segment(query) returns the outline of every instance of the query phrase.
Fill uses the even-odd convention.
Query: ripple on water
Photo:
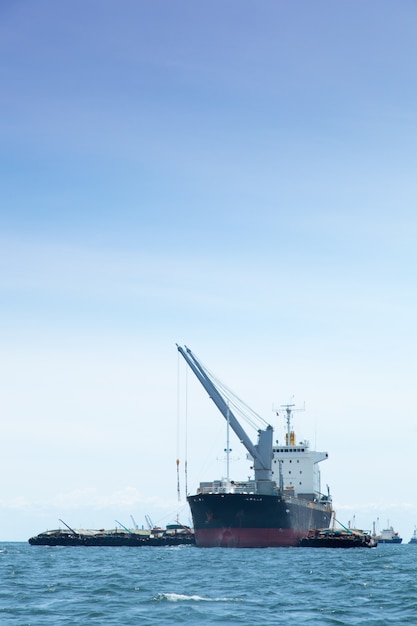
[[[190,626],[197,624],[258,624],[264,626],[280,624],[356,625],[415,624],[417,612],[417,584],[415,574],[415,548],[406,545],[389,549],[339,551],[306,549],[229,550],[192,548],[171,550],[163,548],[58,548],[32,547],[25,544],[0,544],[0,564],[2,575],[0,590],[0,626],[16,625],[53,626],[76,624],[113,626],[183,624]]]

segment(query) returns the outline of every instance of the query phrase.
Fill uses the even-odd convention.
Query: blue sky
[[[279,438],[284,428],[271,409],[293,397],[308,410],[296,415],[296,433],[329,453],[321,478],[331,487],[339,519],[370,528],[375,518],[393,523],[407,540],[417,522],[417,507],[412,488],[417,430],[415,425],[416,319],[416,165],[417,98],[415,26],[417,15],[415,2],[250,2],[72,1],[3,1],[0,10],[0,269],[1,402],[3,450],[0,469],[5,478],[0,503],[3,539],[26,540],[31,534],[57,526],[59,517],[76,526],[112,527],[115,519],[144,521],[145,513],[162,523],[189,516],[185,501],[177,502],[175,462],[178,453],[184,461],[185,417],[177,414],[180,364],[174,343],[186,343],[233,390],[274,425]],[[225,473],[220,457],[225,444],[224,421],[201,389],[190,378],[188,432],[189,489]],[[248,472],[243,450],[235,474]]]

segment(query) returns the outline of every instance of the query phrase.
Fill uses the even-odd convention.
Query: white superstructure
[[[287,424],[287,429],[285,445],[276,444],[273,448],[272,477],[283,491],[292,494],[308,499],[315,500],[321,498],[320,470],[318,464],[329,457],[327,452],[319,452],[310,450],[308,441],[301,441],[298,445],[296,442],[295,434],[291,427],[291,409],[292,405],[285,405]]]

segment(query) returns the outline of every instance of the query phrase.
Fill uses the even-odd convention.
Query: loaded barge
[[[273,442],[273,427],[251,410],[250,420],[262,420],[262,427],[258,429],[258,441],[254,445],[235,415],[238,410],[243,417],[250,409],[223,385],[214,382],[214,377],[189,348],[177,345],[177,349],[226,420],[227,424],[227,478],[210,482],[201,482],[195,494],[187,496],[192,516],[196,545],[200,547],[240,547],[245,548],[298,546],[301,539],[311,530],[328,528],[332,517],[332,502],[329,492],[325,495],[321,493],[319,463],[328,458],[327,452],[312,451],[307,440],[297,443],[291,422],[293,405],[284,405],[283,410],[288,425],[284,443]],[[231,480],[229,476],[229,425],[247,450],[254,477],[245,481]]]
[[[128,546],[132,547],[163,546],[195,545],[194,533],[189,527],[178,524],[168,525],[165,529],[155,528],[151,530],[131,530],[127,528],[110,530],[95,530],[73,529],[63,522],[68,529],[48,530],[30,538],[28,541],[30,545],[57,546]]]
[[[328,528],[324,529],[318,529],[309,531],[308,535],[300,540],[300,547],[329,548],[377,548],[377,542],[371,534],[358,529],[349,529]]]

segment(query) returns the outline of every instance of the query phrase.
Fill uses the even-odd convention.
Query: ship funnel
[[[289,436],[287,432],[285,436],[286,441],[286,445],[296,445],[296,440],[295,433],[292,429],[292,431],[290,431]]]

